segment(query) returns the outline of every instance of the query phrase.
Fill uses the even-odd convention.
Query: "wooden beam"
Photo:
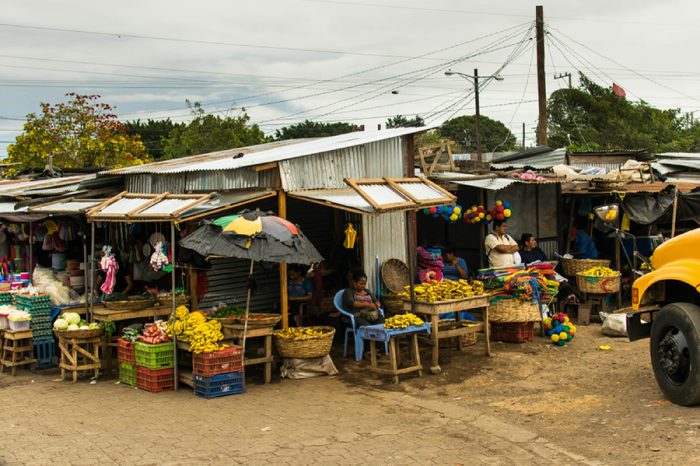
[[[269,163],[263,164],[255,166],[252,168],[257,172],[264,171],[274,169],[278,167],[278,162],[271,162]]]
[[[356,182],[355,180],[349,178],[345,178],[344,181],[347,184],[352,188],[367,202],[376,210],[380,210],[379,205],[368,195],[361,188]]]
[[[289,324],[289,314],[288,290],[287,263],[280,263],[279,270],[280,297],[281,299],[282,329],[288,328]],[[278,190],[278,216],[286,220],[287,212],[287,202],[285,190]]]
[[[164,193],[157,195],[146,202],[126,213],[126,217],[130,217],[139,212],[157,203],[166,197],[171,193],[165,191]]]

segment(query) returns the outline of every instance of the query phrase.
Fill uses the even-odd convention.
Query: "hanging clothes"
[[[106,272],[106,276],[104,282],[100,288],[103,293],[107,294],[111,294],[114,290],[115,284],[116,284],[117,274],[119,267],[117,260],[111,252],[106,252],[105,256],[101,260],[100,264],[103,271]]]

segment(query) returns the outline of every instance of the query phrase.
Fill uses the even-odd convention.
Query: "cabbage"
[[[74,324],[70,324],[67,328],[67,330],[71,331],[75,330],[79,330],[79,329],[78,325]]]
[[[78,328],[81,330],[87,330],[90,328],[86,325],[83,325]]]
[[[80,321],[81,319],[79,314],[71,312],[68,312],[63,314],[63,319],[70,325],[77,325]]]
[[[89,329],[97,329],[99,328],[99,324],[94,322],[92,324],[91,322],[88,326]]]
[[[59,330],[65,330],[67,329],[69,325],[67,321],[64,319],[60,318],[55,321],[53,325],[54,329]]]

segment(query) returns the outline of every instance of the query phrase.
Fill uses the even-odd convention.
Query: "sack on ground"
[[[600,312],[599,315],[603,321],[602,328],[602,333],[607,336],[616,337],[624,337],[628,336],[626,326],[626,314],[619,314]]]
[[[281,378],[301,379],[327,375],[335,375],[339,373],[332,360],[329,354],[320,358],[300,359],[284,358],[281,370]]]

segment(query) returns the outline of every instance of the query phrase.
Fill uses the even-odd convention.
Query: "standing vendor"
[[[302,320],[301,309],[304,304],[308,303],[312,300],[313,290],[313,284],[308,278],[303,275],[301,270],[297,267],[290,267],[288,272],[289,276],[288,283],[288,298],[291,305],[291,312],[298,327],[302,325]]]
[[[521,237],[521,248],[519,253],[524,264],[528,264],[539,261],[548,261],[547,257],[544,251],[538,247],[537,240],[533,234],[529,233],[523,233]]]
[[[493,232],[485,237],[485,249],[489,262],[490,267],[506,267],[516,264],[514,256],[519,250],[519,247],[516,241],[510,236],[507,233],[508,226],[505,220],[497,219],[493,221]]]
[[[465,260],[456,256],[454,247],[449,246],[444,248],[442,254],[444,263],[444,267],[442,271],[443,279],[452,280],[466,279],[469,274],[469,270]]]

